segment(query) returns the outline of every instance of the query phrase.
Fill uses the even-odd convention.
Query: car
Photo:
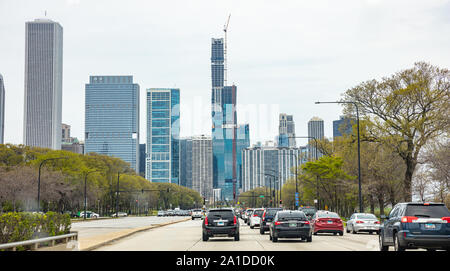
[[[299,211],[303,211],[306,216],[307,216],[310,221],[314,215],[317,211],[316,207],[312,206],[303,206],[298,208]]]
[[[191,217],[193,221],[196,218],[202,218],[203,212],[201,209],[196,209],[192,210],[192,212]]]
[[[319,233],[333,233],[334,235],[339,234],[341,237],[344,233],[343,221],[342,220],[337,213],[329,211],[324,210],[320,210],[316,212],[311,221],[312,222],[313,234],[316,235]]]
[[[254,210],[249,218],[250,222],[249,225],[251,229],[254,229],[255,226],[260,226],[261,224],[261,222],[262,216],[264,212],[264,208],[256,208],[258,209],[254,209]]]
[[[284,209],[282,208],[266,208],[262,216],[262,219],[260,227],[260,234],[265,234],[265,231],[269,231],[269,227],[275,216],[278,211],[282,211]]]
[[[287,210],[283,211],[278,211],[269,227],[270,234],[268,239],[273,242],[277,242],[279,238],[299,238],[302,240],[306,240],[306,242],[312,242],[312,229],[309,221],[304,213],[300,211],[294,210]]]
[[[166,211],[166,216],[174,216],[174,210],[170,209]]]
[[[410,202],[406,203],[400,203],[396,204],[380,227],[379,242],[380,251],[387,251],[391,245],[397,251],[403,251],[408,248],[409,249],[423,248],[432,251],[438,249],[450,250],[450,213],[444,203],[417,203]],[[383,215],[381,218],[385,218]]]
[[[243,210],[241,217],[244,221],[244,223],[247,223],[248,215],[248,213],[250,209],[245,209],[247,210]]]
[[[217,237],[221,236],[234,237],[234,241],[239,241],[240,237],[239,230],[239,221],[236,216],[232,209],[224,208],[216,208],[209,210],[204,219],[202,225],[202,241],[208,241],[212,237]]]
[[[120,212],[116,213],[117,212],[114,213],[110,216],[115,217],[118,215],[118,217],[125,217],[129,215],[125,212]]]
[[[350,233],[356,234],[359,232],[369,232],[369,234],[375,233],[373,232],[379,233],[380,226],[380,222],[374,214],[366,213],[353,213],[349,219],[346,224],[346,231],[347,233],[352,232]]]
[[[86,218],[99,218],[99,214],[95,213],[91,211],[86,211]],[[78,216],[81,218],[84,218],[84,211],[80,211]]]
[[[161,210],[160,209],[157,213],[158,218],[159,217],[164,216],[166,215],[165,211]]]
[[[246,224],[249,225],[250,225],[250,219],[253,214],[254,209],[249,209],[248,213],[247,211],[247,215]]]

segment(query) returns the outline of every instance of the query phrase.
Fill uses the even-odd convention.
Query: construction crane
[[[224,62],[224,85],[227,86],[227,31],[231,15],[232,14],[230,14],[226,23],[224,26]]]

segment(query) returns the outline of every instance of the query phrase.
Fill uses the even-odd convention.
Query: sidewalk
[[[77,223],[72,227],[73,231],[78,231],[78,242],[74,242],[67,244],[61,244],[51,247],[43,247],[38,249],[37,251],[89,251],[95,249],[111,242],[116,241],[136,233],[172,224],[191,220],[191,217],[176,218],[156,219],[153,216],[153,219],[149,218],[145,221],[136,221],[136,219],[128,218],[122,218],[111,220],[109,224],[102,225],[102,222],[95,221],[78,223],[81,225],[76,225]],[[151,224],[147,226],[141,226],[145,223]],[[145,220],[141,218],[140,220]]]

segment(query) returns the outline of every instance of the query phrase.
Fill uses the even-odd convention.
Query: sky
[[[411,67],[418,61],[425,61],[442,68],[450,68],[450,0],[398,0],[394,1],[370,0],[339,1],[265,0],[48,0],[0,0],[0,73],[4,77],[6,94],[5,143],[23,144],[25,36],[25,22],[44,17],[60,23],[63,28],[63,103],[62,122],[71,125],[71,136],[84,140],[84,103],[85,87],[90,75],[133,75],[135,83],[140,84],[140,141],[145,144],[146,132],[146,120],[145,94],[147,88],[179,87],[181,94],[181,137],[211,133],[211,38],[222,38],[225,21],[231,13],[228,31],[228,83],[237,85],[238,123],[250,123],[251,144],[273,140],[278,132],[278,114],[285,113],[294,115],[297,136],[307,136],[307,122],[316,115],[325,121],[325,137],[332,137],[332,122],[342,114],[342,106],[333,104],[315,105],[314,101],[337,101],[346,90],[366,80],[377,79]],[[297,140],[298,144],[305,145],[307,141]]]

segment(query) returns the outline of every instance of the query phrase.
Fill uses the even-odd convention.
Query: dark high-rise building
[[[63,55],[63,29],[59,23],[44,19],[38,19],[34,21],[26,23],[25,66],[24,121],[24,144],[30,146],[42,147],[56,149],[61,149],[61,129],[62,107],[62,89]]]
[[[352,123],[353,119],[344,116],[340,116],[340,119],[338,120],[333,121],[333,138],[340,137],[338,136],[343,136],[344,134],[348,134],[347,135],[352,133]]]
[[[146,155],[146,144],[139,144],[139,175],[143,177],[145,177],[145,173]]]
[[[237,197],[238,190],[241,186],[240,182],[241,170],[241,157],[242,149],[249,146],[249,138],[245,136],[249,134],[248,125],[238,128],[237,121],[236,107],[237,95],[237,88],[235,85],[229,86],[224,86],[224,65],[225,61],[224,48],[224,42],[223,38],[217,39],[212,38],[211,49],[212,95],[211,94],[212,110],[212,141],[213,163],[213,189],[220,189],[220,193],[222,200],[231,201]],[[244,133],[244,139],[238,140],[238,134]]]

